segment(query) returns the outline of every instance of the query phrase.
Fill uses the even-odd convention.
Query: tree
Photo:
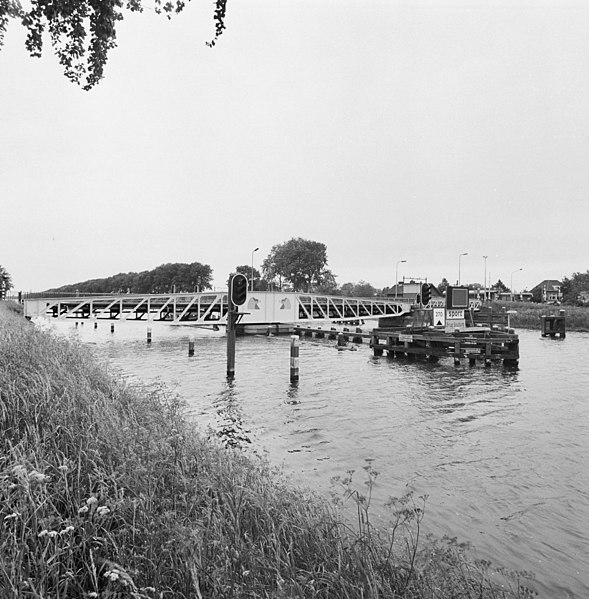
[[[273,283],[277,281],[280,288],[283,280],[287,281],[298,291],[308,292],[316,285],[320,285],[334,274],[326,270],[327,260],[327,249],[324,243],[303,239],[299,237],[290,240],[284,243],[273,246],[270,253],[261,266],[267,281]]]
[[[510,292],[511,290],[499,279],[495,284],[496,285],[492,286],[500,292]]]
[[[185,293],[210,289],[212,280],[212,270],[210,266],[195,262],[190,264],[178,263],[170,263],[161,265],[150,271],[122,273],[102,279],[95,279],[47,290],[51,292],[58,292],[73,293],[78,292],[87,294],[100,293],[124,293],[128,292],[141,294],[154,293],[167,293],[172,292]]]
[[[7,293],[13,286],[11,276],[8,272],[4,267],[0,265],[0,299],[5,299]]]
[[[440,294],[444,295],[449,284],[448,280],[444,277],[441,282],[437,285],[437,290],[438,290]]]
[[[346,283],[342,285],[341,290],[342,295],[350,297],[371,297],[375,296],[379,291],[370,284],[362,280],[357,283]]]
[[[73,82],[88,90],[95,86],[102,78],[109,51],[116,46],[116,23],[123,20],[123,0],[32,0],[30,10],[23,10],[20,0],[0,0],[0,47],[1,49],[9,20],[19,20],[27,31],[25,46],[32,57],[41,57],[43,48],[43,34],[48,31],[54,51],[64,69],[65,76]],[[181,12],[187,0],[153,0],[155,12],[171,18],[173,14]],[[224,24],[227,0],[215,0],[215,9],[213,17],[215,21],[215,37],[207,45],[212,47],[225,28]],[[131,12],[144,12],[143,0],[127,0],[124,7]]]
[[[575,272],[570,278],[564,277],[562,281],[561,289],[563,296],[563,301],[567,303],[577,303],[579,295],[582,291],[589,291],[589,270],[585,273]]]
[[[261,272],[254,268],[252,273],[252,268],[251,265],[241,265],[236,267],[234,272],[230,273],[227,282],[228,286],[231,278],[234,274],[243,274],[247,278],[248,282],[248,288],[250,288],[252,280],[252,275],[253,273],[253,289],[257,291],[266,291],[268,287],[268,283],[263,279],[261,277]]]

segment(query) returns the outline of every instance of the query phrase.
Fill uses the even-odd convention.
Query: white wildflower
[[[106,506],[101,506],[97,508],[96,512],[98,516],[104,516],[108,514],[111,510]]]

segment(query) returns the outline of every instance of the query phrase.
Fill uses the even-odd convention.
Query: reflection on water
[[[217,419],[215,430],[217,435],[225,446],[236,448],[242,448],[247,444],[252,442],[249,436],[249,431],[244,428],[242,411],[239,402],[239,398],[236,392],[233,380],[227,380],[225,387],[219,394],[213,405],[216,411]]]
[[[365,345],[354,352],[338,352],[334,342],[302,338],[300,349],[300,379],[297,385],[289,383],[289,338],[250,337],[237,339],[236,376],[230,383],[225,379],[226,349],[223,336],[182,327],[153,326],[153,343],[146,345],[144,324],[122,322],[111,335],[105,322],[96,330],[67,323],[68,331],[93,347],[97,354],[125,372],[146,381],[161,380],[185,398],[196,427],[215,430],[228,445],[251,448],[266,455],[301,482],[328,493],[331,477],[371,465],[379,474],[372,491],[376,518],[385,517],[387,498],[413,490],[417,496],[428,494],[424,526],[438,536],[446,534],[474,544],[479,558],[490,559],[509,568],[536,572],[539,590],[547,597],[589,597],[589,544],[587,526],[589,519],[589,403],[586,396],[589,387],[588,334],[569,334],[564,342],[541,338],[538,331],[520,331],[520,368],[454,366],[451,359],[433,363],[374,357]],[[195,356],[187,356],[188,340],[195,341]]]

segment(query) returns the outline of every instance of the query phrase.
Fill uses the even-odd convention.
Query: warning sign
[[[445,312],[446,312],[445,308],[434,308],[433,311],[433,322],[434,326],[445,326]]]

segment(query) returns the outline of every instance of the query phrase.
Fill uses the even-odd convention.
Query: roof
[[[562,282],[557,280],[552,280],[546,279],[548,280],[544,280],[532,288],[531,292],[539,288],[548,290],[555,291],[559,290],[562,286]]]

